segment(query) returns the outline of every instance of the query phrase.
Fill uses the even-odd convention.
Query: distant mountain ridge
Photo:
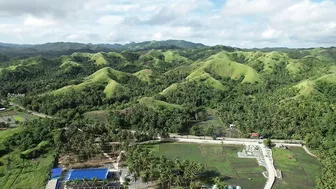
[[[60,42],[40,44],[32,45],[26,44],[18,45],[20,44],[2,43],[0,41],[0,54],[5,55],[11,57],[20,56],[18,57],[31,56],[36,56],[40,55],[47,56],[57,56],[66,54],[70,54],[74,52],[108,52],[113,51],[120,52],[125,50],[134,51],[144,50],[159,49],[177,49],[194,48],[198,48],[207,47],[206,45],[199,43],[195,43],[187,41],[181,40],[166,40],[164,41],[146,41],[137,43],[133,42],[122,45],[123,44],[97,44],[87,43],[89,44],[70,42]]]

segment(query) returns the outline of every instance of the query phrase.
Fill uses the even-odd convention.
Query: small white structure
[[[236,189],[243,189],[239,186],[236,186]]]
[[[232,129],[236,129],[236,126],[234,124],[231,124],[229,125],[230,129],[234,130]]]
[[[58,179],[51,179],[53,180],[49,180],[46,186],[46,189],[56,189],[57,187]]]
[[[0,111],[2,111],[6,110],[6,108],[0,108]]]

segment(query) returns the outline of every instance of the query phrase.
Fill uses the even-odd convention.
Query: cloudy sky
[[[9,43],[32,44],[61,41],[67,41],[89,43],[124,43],[133,41],[138,42],[148,40],[182,39],[212,45],[218,44],[249,48],[254,47],[277,47],[281,46],[296,47],[336,46],[336,0],[0,0],[0,41]]]

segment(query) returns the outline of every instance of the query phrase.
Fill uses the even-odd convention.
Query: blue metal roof
[[[60,177],[62,172],[62,168],[55,168],[51,170],[51,179],[55,178]]]
[[[103,180],[107,179],[108,169],[106,168],[99,168],[95,169],[73,169],[69,170],[65,178],[66,181],[70,181],[78,179],[79,180],[83,180],[84,178],[90,180],[94,178],[96,178],[99,180]]]

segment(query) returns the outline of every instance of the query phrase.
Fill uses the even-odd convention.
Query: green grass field
[[[263,188],[267,180],[262,176],[262,172],[265,168],[258,166],[257,159],[242,159],[237,157],[237,152],[242,150],[244,148],[241,146],[218,145],[202,144],[173,143],[164,143],[162,144],[154,145],[152,148],[153,153],[158,156],[162,155],[170,159],[179,158],[182,160],[186,159],[200,163],[205,167],[205,171],[201,180],[206,183],[211,183],[212,179],[218,176],[222,177],[228,184],[235,185],[240,185],[245,189]]]
[[[108,111],[106,110],[96,110],[98,111],[94,111],[86,112],[83,114],[85,118],[87,118],[95,120],[99,122],[106,123],[108,123]]]
[[[293,147],[288,150],[283,149],[273,148],[273,155],[274,163],[276,168],[282,170],[283,179],[277,179],[274,188],[277,189],[303,189],[314,188],[316,178],[321,175],[322,167],[321,163],[315,158],[306,153],[303,148],[297,147]]]
[[[41,189],[45,188],[46,182],[49,178],[49,171],[53,165],[54,159],[54,155],[51,153],[45,155],[39,158],[31,160],[22,160],[19,156],[21,152],[17,149],[13,149],[15,150],[1,157],[0,158],[0,189]],[[0,130],[0,145],[9,137],[14,134],[20,132],[24,129],[22,127],[18,127],[12,129]]]

